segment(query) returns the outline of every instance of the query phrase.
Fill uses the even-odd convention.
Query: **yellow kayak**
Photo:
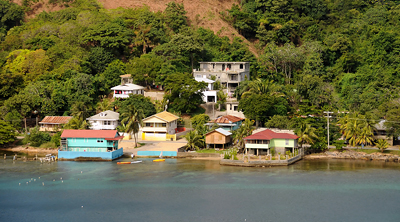
[[[164,159],[157,159],[153,160],[153,162],[164,162],[166,160]]]

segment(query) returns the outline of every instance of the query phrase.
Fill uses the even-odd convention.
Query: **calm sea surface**
[[[143,159],[143,164],[119,165],[115,162],[60,162],[48,164],[33,161],[27,162],[0,159],[0,221],[179,221],[396,221],[400,221],[400,164],[394,163],[336,160],[308,161],[304,160],[287,167],[257,168],[247,168],[220,166],[218,161],[168,159],[163,163],[155,163],[150,159]]]

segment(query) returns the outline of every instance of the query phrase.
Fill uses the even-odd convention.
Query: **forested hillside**
[[[191,12],[189,19],[185,4],[171,2],[157,8],[154,1],[147,1],[153,5],[130,8],[116,8],[119,2],[101,1],[107,9],[94,0],[56,1],[49,2],[64,9],[56,11],[39,13],[34,16],[30,14],[34,1],[24,0],[20,5],[0,0],[0,93],[1,119],[8,120],[30,117],[35,109],[43,115],[71,115],[82,110],[90,114],[95,113],[96,104],[109,93],[111,87],[120,84],[119,74],[131,73],[136,84],[147,85],[163,85],[172,93],[167,93],[165,98],[171,110],[182,113],[192,113],[198,104],[190,103],[202,86],[192,80],[191,69],[198,67],[198,61],[251,61],[251,80],[242,83],[235,96],[240,100],[240,107],[248,117],[266,123],[274,114],[284,118],[303,115],[322,115],[322,111],[335,110],[355,112],[373,119],[385,118],[393,121],[390,127],[398,128],[395,121],[400,114],[400,75],[399,71],[400,33],[400,10],[399,1],[293,0],[247,0],[232,2],[219,0],[214,7],[207,8],[200,2],[191,1],[191,8],[204,9],[201,13]],[[206,29],[215,20],[222,21],[229,26]],[[242,37],[233,37],[225,32],[233,27]],[[123,1],[122,6],[137,6],[138,2]],[[192,86],[189,91],[185,85]],[[183,98],[185,103],[178,102]]]

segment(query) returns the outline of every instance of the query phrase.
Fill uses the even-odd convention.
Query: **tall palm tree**
[[[112,105],[110,99],[109,99],[105,96],[103,96],[101,101],[97,103],[96,108],[97,106],[97,111],[101,112],[105,111],[110,110],[112,109]]]
[[[187,143],[186,148],[190,150],[196,150],[200,149],[201,144],[204,144],[204,136],[197,131],[198,130],[194,130],[187,133],[187,134],[183,136],[187,141]]]
[[[302,147],[302,145],[306,143],[310,144],[314,143],[314,142],[317,137],[318,136],[314,133],[316,129],[310,126],[312,125],[304,123],[300,125],[300,126],[295,132],[298,137],[298,142],[300,143],[300,147]]]
[[[356,140],[357,144],[368,145],[373,143],[373,133],[371,127],[368,125],[367,125],[361,129],[358,138]]]
[[[145,117],[144,113],[142,109],[138,109],[133,105],[129,105],[123,111],[121,117],[123,118],[121,122],[126,125],[125,126],[125,133],[133,134],[134,136],[135,144],[135,148],[137,145],[137,133],[139,132],[139,128],[143,125],[143,121],[142,121]]]

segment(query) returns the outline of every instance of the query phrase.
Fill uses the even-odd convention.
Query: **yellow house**
[[[168,140],[175,141],[176,139],[177,126],[177,121],[179,117],[170,113],[166,111],[161,112],[144,119],[143,118],[142,136],[142,140],[159,141],[164,141]]]

